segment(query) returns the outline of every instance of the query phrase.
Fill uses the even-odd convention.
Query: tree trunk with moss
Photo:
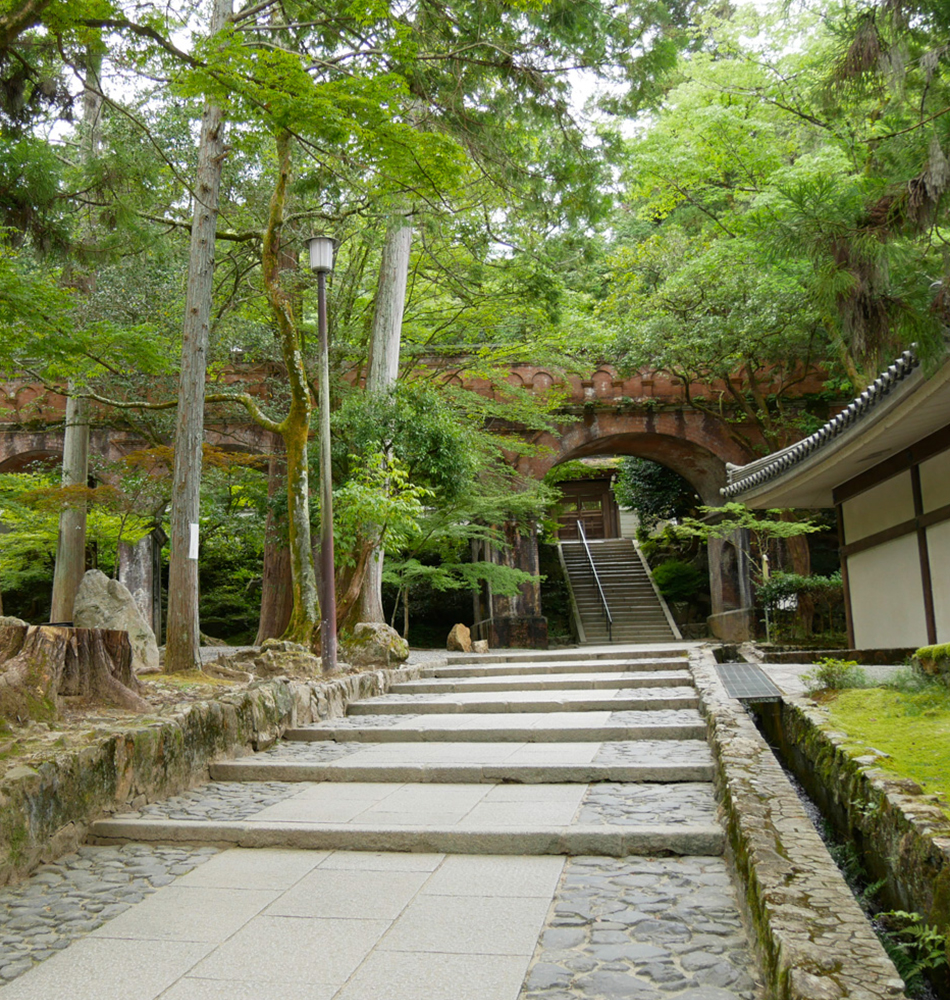
[[[303,346],[292,295],[281,284],[281,234],[290,176],[293,139],[288,131],[277,136],[278,174],[263,240],[262,269],[266,295],[277,326],[277,337],[287,374],[291,400],[287,416],[281,421],[261,424],[282,436],[286,450],[286,470],[288,517],[288,544],[290,557],[293,610],[283,638],[307,645],[311,643],[318,620],[318,608],[316,578],[313,562],[310,521],[310,498],[308,453],[310,422],[313,406],[309,382],[303,360]]]

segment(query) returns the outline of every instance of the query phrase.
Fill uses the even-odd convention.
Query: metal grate
[[[748,663],[724,663],[715,666],[729,696],[742,701],[759,702],[774,702],[782,699],[782,692],[757,665]]]

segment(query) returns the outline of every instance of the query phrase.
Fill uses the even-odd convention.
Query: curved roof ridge
[[[898,385],[913,373],[921,364],[913,348],[905,351],[869,386],[846,407],[817,431],[791,446],[744,466],[727,466],[729,484],[719,490],[724,497],[731,498],[753,487],[760,486],[788,470],[838,437],[876,407]]]

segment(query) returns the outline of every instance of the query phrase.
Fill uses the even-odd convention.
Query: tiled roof
[[[727,466],[729,484],[720,491],[725,498],[730,499],[748,490],[762,485],[784,473],[832,441],[863,418],[890,394],[892,390],[913,373],[921,364],[913,350],[907,350],[858,397],[820,429],[801,441],[778,452],[745,466]]]

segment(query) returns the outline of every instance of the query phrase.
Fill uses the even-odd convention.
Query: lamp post
[[[333,269],[334,239],[323,236],[315,236],[309,240],[310,268],[317,274],[318,294],[319,363],[318,378],[319,406],[319,466],[321,489],[320,587],[319,594],[321,613],[321,652],[324,673],[334,673],[337,668],[336,597],[335,587],[332,494],[327,307],[326,300],[326,277]]]

